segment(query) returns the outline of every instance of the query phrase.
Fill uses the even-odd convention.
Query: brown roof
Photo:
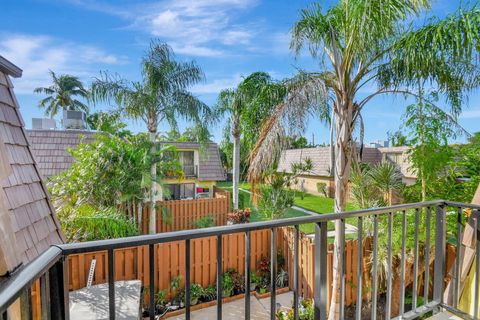
[[[7,178],[0,180],[0,186],[3,190],[6,197],[0,199],[11,215],[12,226],[15,236],[20,258],[25,263],[31,261],[51,245],[63,242],[63,238],[58,220],[50,203],[46,187],[42,180],[30,148],[18,104],[13,91],[13,86],[8,76],[19,77],[22,71],[0,56],[0,147],[5,150],[7,160],[11,170]]]
[[[308,158],[310,158],[313,164],[313,169],[310,175],[323,176],[332,176],[332,172],[330,166],[330,147],[317,147],[315,148],[293,149],[283,151],[278,166],[278,170],[281,171],[290,172],[292,164],[301,162]],[[367,148],[369,147],[363,149],[363,156],[362,161],[367,163],[374,164],[381,161],[381,155],[377,148]]]
[[[199,143],[193,142],[163,142],[166,144],[173,145],[180,149],[195,149],[200,151],[198,174],[198,179],[204,181],[222,181],[226,180],[226,175],[221,162],[220,156],[219,149],[217,144],[212,142],[206,144],[206,146],[202,149]]]
[[[41,172],[44,177],[48,178],[57,174],[70,168],[71,164],[74,160],[67,150],[75,147],[82,143],[91,143],[94,139],[95,132],[79,130],[27,130],[32,150]]]

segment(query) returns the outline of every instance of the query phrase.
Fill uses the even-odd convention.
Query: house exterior
[[[21,263],[25,264],[32,261],[52,245],[63,243],[63,236],[53,208],[50,203],[46,187],[42,180],[40,171],[35,160],[33,153],[15,95],[10,77],[20,77],[23,71],[1,56],[0,57],[0,277],[10,272]]]
[[[282,151],[278,166],[278,171],[290,173],[292,164],[301,162],[308,158],[313,162],[313,170],[300,176],[296,187],[312,194],[325,195],[329,197],[334,197],[335,187],[333,172],[331,166],[331,151],[330,147],[318,147],[314,148],[294,149]],[[364,147],[361,161],[373,165],[383,161],[391,161],[398,165],[403,175],[403,182],[410,185],[416,181],[416,177],[411,171],[407,153],[409,147]]]
[[[226,181],[226,174],[223,168],[220,157],[219,149],[217,144],[211,142],[204,145],[193,142],[162,142],[162,144],[175,146],[178,153],[184,174],[183,178],[165,178],[162,182],[166,191],[164,197],[168,200],[195,199],[198,198],[211,198],[214,194],[213,189],[217,181]]]
[[[408,155],[409,147],[405,146],[401,146],[397,147],[392,147],[378,148],[382,155],[382,160],[390,161],[396,164],[399,168],[403,176],[402,180],[405,184],[410,185],[415,183],[417,178],[415,173],[410,162],[409,163]]]
[[[208,143],[202,147],[199,143],[191,142],[162,142],[163,144],[174,145],[179,153],[179,159],[185,175],[180,179],[167,178],[163,181],[166,191],[164,195],[166,199],[174,200],[199,198],[204,197],[208,198],[213,196],[213,186],[215,186],[217,181],[223,181],[227,179],[221,163],[218,145],[215,143]],[[65,170],[69,169],[74,160],[68,152],[69,149],[77,147],[80,143],[91,143],[99,132],[84,130],[54,130],[37,129],[26,131],[28,135],[34,155],[38,163],[38,166],[43,176],[47,179]]]

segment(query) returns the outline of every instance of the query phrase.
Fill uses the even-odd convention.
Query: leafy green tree
[[[247,77],[234,89],[226,89],[221,91],[219,95],[216,110],[220,114],[228,114],[230,117],[230,122],[227,126],[225,131],[230,133],[233,139],[232,161],[233,177],[233,206],[234,210],[238,209],[238,199],[240,175],[240,157],[242,133],[251,139],[251,130],[242,130],[246,127],[250,129],[252,122],[258,124],[258,119],[262,120],[261,113],[252,113],[252,111],[259,111],[259,108],[270,107],[275,104],[269,102],[264,104],[264,92],[269,85],[273,85],[273,81],[268,74],[261,72],[256,72]],[[224,152],[226,155],[229,149],[224,148]],[[244,142],[248,144],[249,140]]]
[[[310,146],[307,139],[304,137],[303,136],[297,137],[293,136],[295,137],[287,137],[287,143],[286,141],[287,147],[287,148],[294,149],[298,149],[310,147]]]
[[[158,182],[163,177],[170,173],[180,174],[180,163],[170,155],[176,151],[173,146],[167,146],[154,154],[150,152],[152,144],[144,133],[124,139],[113,135],[98,134],[91,144],[81,144],[74,149],[68,150],[74,159],[71,168],[52,178],[49,184],[50,193],[56,208],[66,216],[76,208],[83,205],[99,209],[123,207],[136,208],[140,222],[143,203],[147,200],[146,191],[154,178],[149,174],[152,163],[158,167],[159,173],[155,178]],[[133,217],[133,212],[129,213]]]
[[[445,117],[445,113],[430,103],[418,101],[419,103],[408,106],[405,115],[405,127],[410,130],[410,140],[413,146],[409,151],[409,159],[412,165],[412,170],[417,176],[421,184],[421,200],[426,202],[428,195],[428,186],[436,181],[439,176],[446,174],[445,169],[447,165],[451,160],[453,156],[453,149],[449,146],[448,142],[450,138],[455,138],[458,133],[458,126],[455,121]]]
[[[394,132],[387,132],[388,140],[389,141],[391,146],[394,147],[402,146],[406,146],[410,145],[410,143],[407,136],[403,134],[404,133],[400,130],[398,130]]]
[[[335,213],[346,209],[347,188],[351,175],[354,143],[353,135],[361,117],[361,111],[374,97],[386,94],[398,94],[418,96],[418,89],[426,82],[437,89],[458,112],[467,91],[478,85],[476,66],[477,60],[475,56],[479,43],[478,21],[480,20],[480,11],[475,6],[460,10],[442,20],[432,19],[425,23],[413,23],[406,27],[406,21],[411,21],[423,11],[429,8],[430,0],[392,0],[380,1],[358,0],[340,0],[325,11],[318,4],[301,11],[301,17],[293,26],[291,47],[297,55],[306,47],[314,58],[318,59],[323,69],[309,74],[310,78],[315,78],[328,90],[333,101],[333,116],[336,132],[334,177],[335,181]],[[263,129],[266,137],[259,139],[259,144],[272,143],[269,137],[279,132],[275,129],[276,119],[287,107],[287,103],[281,103]],[[340,239],[340,220],[336,225],[336,233],[334,249],[334,271],[332,288],[335,293],[338,287],[339,245],[345,239]],[[332,295],[329,319],[334,319],[337,308],[336,295]],[[368,85],[376,87],[373,93],[361,98],[357,93]],[[293,125],[305,124],[306,114],[299,114]],[[266,159],[266,152],[259,152],[255,155],[260,159]],[[292,103],[289,107],[291,114],[296,107]],[[255,170],[262,171],[259,165]]]
[[[88,113],[89,107],[75,97],[78,97],[86,99],[88,97],[88,93],[79,78],[71,75],[66,74],[58,76],[52,71],[50,72],[52,83],[49,87],[39,87],[34,89],[35,93],[43,94],[48,96],[39,101],[39,107],[45,109],[45,114],[53,118],[62,110],[70,110],[81,111]]]
[[[131,131],[127,130],[127,124],[122,121],[120,113],[115,111],[113,112],[104,112],[100,111],[88,115],[87,120],[87,124],[91,129],[110,134],[117,135],[121,137],[128,136],[132,135]]]
[[[92,84],[92,101],[97,102],[114,101],[126,115],[134,119],[141,119],[146,124],[150,140],[152,144],[157,141],[158,126],[165,121],[173,129],[178,131],[177,119],[182,118],[194,122],[198,125],[208,125],[207,120],[211,110],[195,96],[188,91],[191,86],[203,80],[204,76],[200,67],[194,62],[179,62],[175,60],[172,49],[166,44],[153,40],[148,51],[142,60],[142,79],[138,82],[125,80],[113,75],[105,73]],[[163,192],[161,188],[157,188],[157,183],[153,182],[150,187],[150,216],[149,233],[156,233],[156,199],[163,199]],[[157,171],[157,165],[152,164],[151,169],[152,180],[156,181]],[[159,145],[154,143],[151,151],[152,155],[157,152]]]
[[[295,193],[292,189],[293,185],[298,183],[298,177],[303,174],[310,172],[313,168],[312,160],[308,158],[302,162],[292,164],[291,173],[279,172],[273,169],[265,173],[267,183],[262,185],[260,188],[261,189],[260,196],[258,203],[259,212],[267,218],[272,220],[275,219],[282,218],[288,209],[294,205]]]

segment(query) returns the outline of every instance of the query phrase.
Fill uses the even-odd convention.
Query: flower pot
[[[191,301],[190,305],[191,304],[192,305],[196,305],[198,302],[198,298],[192,298]]]

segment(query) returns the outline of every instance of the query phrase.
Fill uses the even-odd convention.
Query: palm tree
[[[221,91],[219,95],[216,110],[218,114],[230,114],[230,123],[226,126],[233,138],[233,209],[237,210],[239,205],[238,201],[239,193],[240,169],[240,147],[242,131],[242,116],[248,112],[248,108],[254,103],[258,103],[261,98],[261,92],[266,90],[268,85],[274,85],[269,75],[263,72],[256,72],[245,78],[235,89],[226,89]]]
[[[207,125],[206,121],[210,114],[210,108],[187,90],[193,85],[204,80],[204,75],[200,67],[194,62],[181,62],[175,61],[172,49],[166,44],[156,41],[152,41],[149,50],[142,60],[142,80],[138,82],[133,82],[122,79],[117,76],[104,73],[92,83],[92,98],[93,102],[106,101],[114,101],[126,115],[134,119],[141,119],[146,124],[152,146],[152,153],[156,153],[158,147],[156,143],[159,124],[165,122],[174,130],[178,130],[177,119],[182,118],[189,121],[193,121],[198,125]],[[153,164],[151,168],[150,208],[149,233],[156,233],[156,199],[163,200],[163,193],[161,187],[157,189],[157,165]]]
[[[402,174],[400,170],[397,165],[392,162],[388,161],[383,161],[373,167],[369,172],[371,179],[372,185],[382,193],[384,198],[385,203],[391,206],[392,204],[392,192],[400,189],[403,185],[402,180]]]
[[[346,209],[347,187],[350,178],[354,148],[353,134],[361,116],[362,109],[376,96],[384,94],[402,94],[418,97],[418,84],[427,82],[437,87],[440,93],[445,95],[449,104],[458,112],[467,91],[478,85],[478,76],[474,57],[479,44],[478,22],[480,18],[480,11],[474,7],[461,10],[441,20],[431,20],[422,27],[405,27],[405,22],[429,8],[430,0],[387,0],[381,1],[359,0],[341,0],[324,12],[319,4],[301,11],[300,20],[293,26],[291,47],[297,55],[306,47],[325,69],[320,72],[309,73],[311,77],[317,78],[327,89],[333,97],[333,111],[336,135],[334,176],[335,182],[335,213]],[[337,220],[334,247],[334,255],[333,292],[337,292],[340,261],[340,251],[342,222]],[[266,136],[259,138],[259,145],[268,142],[271,136],[276,134],[274,116],[271,121],[266,123],[261,132]],[[334,319],[337,308],[336,295],[332,294],[329,319]],[[366,86],[376,87],[375,91],[363,98],[358,95],[359,91]],[[280,113],[286,106],[280,103],[277,108]],[[258,173],[263,168],[257,167],[250,170]],[[293,124],[305,123],[306,117]],[[265,155],[260,152],[256,156],[261,158]],[[289,106],[295,109],[295,104]]]
[[[88,106],[74,98],[77,96],[83,98],[87,98],[88,94],[79,78],[71,75],[65,74],[58,76],[51,70],[50,73],[52,80],[52,85],[48,87],[39,87],[34,89],[34,92],[47,95],[45,99],[40,100],[39,105],[40,108],[45,108],[45,114],[52,118],[57,115],[60,110],[72,110],[81,111],[88,113],[89,109]]]

